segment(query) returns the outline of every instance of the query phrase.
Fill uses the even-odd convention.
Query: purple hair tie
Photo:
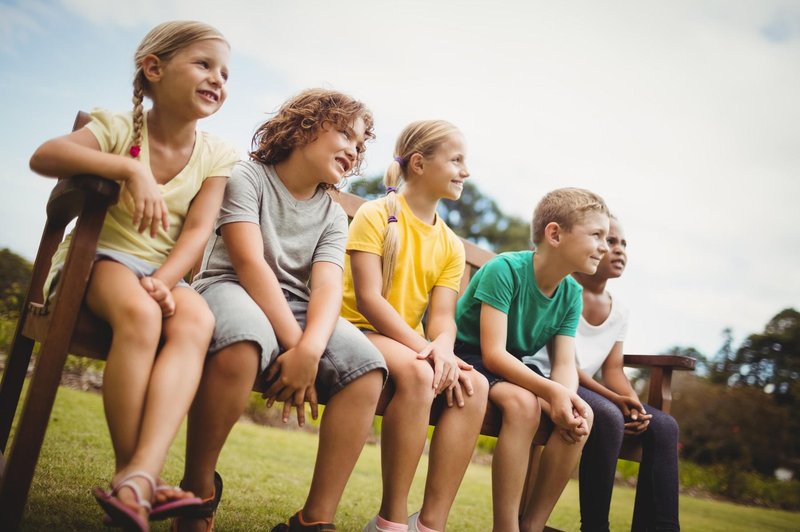
[[[405,164],[405,160],[401,157],[400,156],[396,156],[392,159],[397,162],[402,166]]]
[[[387,196],[388,194],[393,192],[395,193],[397,192],[397,188],[395,187],[390,186],[386,187],[386,192]]]
[[[395,223],[398,221],[396,217],[397,216],[391,215],[388,218],[388,223]]]

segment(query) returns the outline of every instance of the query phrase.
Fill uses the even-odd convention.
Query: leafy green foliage
[[[7,352],[13,337],[14,332],[31,278],[32,265],[25,259],[5,248],[0,251],[0,352]]]
[[[5,248],[0,251],[0,317],[18,316],[19,311],[24,300],[31,276],[32,264],[25,259]]]

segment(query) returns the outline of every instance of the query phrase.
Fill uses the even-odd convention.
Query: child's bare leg
[[[529,490],[528,499],[525,505],[526,510],[521,523],[521,531],[538,531],[543,529],[551,513],[579,460],[588,435],[576,443],[569,443],[563,440],[555,427],[542,452],[533,488]],[[590,412],[586,420],[590,431],[592,426],[593,416]]]
[[[189,411],[186,456],[183,487],[204,499],[214,494],[214,471],[226,438],[246,407],[252,387],[259,369],[260,348],[253,342],[239,342],[224,348],[207,359],[196,396]],[[205,531],[205,523],[182,519],[180,524],[190,531],[193,525],[201,525]]]
[[[489,399],[500,409],[503,421],[493,456],[492,469],[493,529],[499,532],[513,532],[519,529],[519,516],[520,502],[526,475],[526,468],[519,466],[527,463],[531,444],[540,422],[541,411],[537,397],[527,390],[507,382],[499,382],[490,388]]]
[[[488,397],[488,383],[485,377],[476,371],[468,371],[463,373],[471,380],[474,392],[472,396],[468,396],[464,392],[464,406],[445,407],[440,417],[431,442],[428,473],[423,504],[420,514],[420,519],[424,525],[437,530],[445,530],[448,515],[472,455],[485,414]]]
[[[544,445],[533,445],[531,448],[529,460],[528,470],[521,499],[520,513],[521,515],[528,511],[528,502],[530,498],[529,495],[533,491],[534,487],[543,449],[544,449]]]
[[[321,422],[318,449],[313,476],[308,496],[302,511],[305,522],[333,522],[338,505],[347,482],[365,443],[372,425],[376,404],[380,395],[383,381],[383,371],[373,370],[354,380],[333,396],[328,403]]]
[[[102,260],[94,265],[86,297],[87,304],[94,313],[109,323],[113,331],[113,338],[104,373],[103,397],[105,413],[115,454],[117,473],[126,466],[132,457],[137,445],[148,385],[161,333],[162,321],[161,309],[141,286],[138,277],[126,267],[114,261]]]
[[[187,287],[177,287],[172,291],[176,306],[175,314],[164,321],[164,343],[156,359],[150,379],[138,445],[129,468],[160,472],[170,446],[193,400],[199,383],[205,357],[214,327],[214,318],[201,296]]]
[[[406,523],[408,516],[408,494],[425,444],[431,406],[434,398],[433,381],[433,369],[427,361],[416,359],[417,353],[397,341],[378,334],[368,334],[369,338],[383,354],[389,369],[389,374],[395,386],[395,392],[384,413],[382,424],[381,448],[383,492],[379,515],[394,523]]]

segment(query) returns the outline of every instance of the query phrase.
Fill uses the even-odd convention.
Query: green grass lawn
[[[23,531],[107,530],[101,523],[102,514],[90,493],[92,486],[105,486],[112,473],[113,457],[98,395],[60,388],[38,467],[22,527]],[[225,480],[225,489],[217,520],[217,530],[266,531],[302,506],[310,479],[318,438],[312,434],[241,423],[235,427],[221,456],[219,469]],[[798,530],[800,514],[681,496],[681,520],[683,529],[689,531],[709,531]],[[337,516],[338,529],[357,532],[378,509],[380,496],[379,447],[367,444],[346,491]],[[491,527],[490,468],[483,465],[471,464],[450,516],[448,529],[452,531],[489,531]],[[579,530],[577,483],[571,480],[550,521],[550,525],[566,530]],[[611,517],[612,530],[629,530],[634,490],[618,486],[614,493]],[[168,480],[177,482],[181,476],[184,436],[182,431],[170,454],[164,476]],[[410,496],[410,511],[420,507],[427,461],[424,456]],[[167,523],[154,525],[154,530],[168,530]]]

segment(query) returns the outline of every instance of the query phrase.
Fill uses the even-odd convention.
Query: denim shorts
[[[456,341],[454,347],[454,351],[457,356],[472,366],[474,370],[482,374],[488,381],[490,387],[506,379],[489,371],[483,363],[481,352],[480,348],[476,346],[462,342]],[[534,364],[524,364],[530,369],[539,375],[546,378],[539,367]]]
[[[233,344],[244,341],[255,342],[260,348],[260,369],[262,373],[283,353],[271,324],[261,309],[238,282],[225,280],[201,287],[200,292],[208,304],[216,319],[215,329],[209,349],[210,356]],[[385,381],[389,373],[382,354],[355,326],[340,317],[320,360],[316,382],[320,400],[324,402],[357,378],[375,369],[382,370]],[[308,302],[288,292],[283,291],[289,306],[301,327],[305,327],[308,307]]]

